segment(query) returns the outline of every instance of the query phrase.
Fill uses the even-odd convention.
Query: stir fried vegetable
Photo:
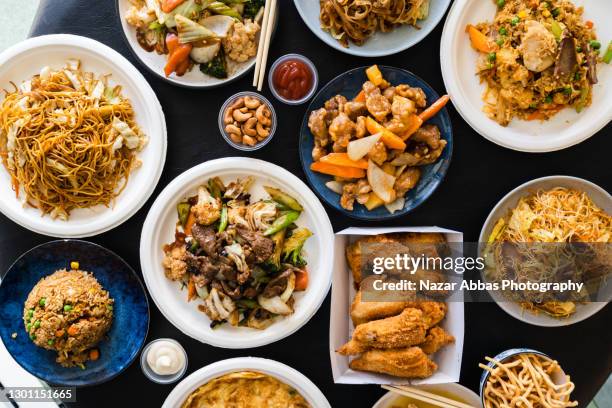
[[[284,261],[292,262],[292,264],[301,266],[306,265],[306,261],[302,256],[302,250],[304,245],[306,241],[312,234],[310,230],[306,228],[299,228],[294,230],[292,234],[284,243],[282,252]]]

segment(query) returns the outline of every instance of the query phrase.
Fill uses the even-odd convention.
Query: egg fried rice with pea
[[[79,269],[78,263],[73,262],[70,270],[62,269],[40,280],[31,291],[25,303],[23,317],[25,328],[32,341],[38,346],[58,353],[57,362],[64,367],[78,366],[85,369],[84,362],[99,359],[99,351],[95,347],[111,327],[113,316],[113,300],[92,274]]]
[[[488,116],[504,127],[514,118],[529,120],[547,120],[566,107],[573,107],[578,113],[591,104],[593,84],[597,83],[596,66],[601,45],[596,39],[593,23],[582,19],[583,7],[577,7],[568,0],[495,0],[498,10],[492,23],[484,22],[474,25],[468,25],[467,30],[473,47],[481,53],[477,65],[477,72],[482,82],[486,83],[487,88],[483,95],[485,105],[483,109]]]

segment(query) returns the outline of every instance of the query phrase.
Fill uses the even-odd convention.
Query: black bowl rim
[[[448,163],[438,179],[429,195],[408,211],[391,213],[379,216],[365,216],[356,214],[352,211],[340,210],[320,193],[311,180],[311,170],[307,168],[304,161],[301,153],[302,147],[302,141],[301,132],[308,120],[308,115],[312,110],[314,102],[319,96],[324,91],[334,82],[344,76],[355,71],[367,69],[370,66],[362,66],[351,69],[340,74],[329,81],[312,97],[304,115],[300,128],[298,144],[298,152],[302,169],[305,173],[306,179],[311,188],[320,199],[338,213],[345,215],[353,219],[370,222],[386,221],[398,218],[409,214],[418,208],[431,198],[445,179],[452,161],[454,146],[453,124],[449,113],[446,106],[441,110],[448,118],[450,129],[449,136],[451,147],[449,154]],[[405,73],[424,83],[437,95],[437,91],[426,81],[417,75],[408,70],[386,65],[379,65],[379,68],[395,70]]]
[[[142,342],[135,353],[131,356],[129,360],[122,369],[111,375],[102,379],[82,384],[78,384],[58,382],[54,382],[38,376],[30,371],[20,363],[21,362],[13,357],[8,348],[6,349],[16,363],[26,371],[33,376],[50,384],[64,386],[69,386],[86,387],[98,385],[109,381],[117,377],[133,364],[145,344],[149,333],[150,325],[150,305],[146,290],[140,278],[133,268],[120,256],[113,251],[99,244],[84,240],[78,239],[57,239],[39,244],[25,251],[14,260],[4,273],[0,282],[0,290],[7,274],[14,268],[19,261],[33,251],[42,247],[60,242],[75,242],[88,245],[92,245],[106,251],[126,265],[128,269],[136,279],[143,293],[147,308],[147,325],[145,334]]]

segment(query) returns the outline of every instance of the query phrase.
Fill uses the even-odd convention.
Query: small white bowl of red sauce
[[[298,54],[288,54],[277,59],[271,67],[268,79],[270,89],[273,95],[280,101],[287,104],[294,105],[302,104],[312,98],[315,93],[318,86],[318,73],[314,64],[307,58]]]

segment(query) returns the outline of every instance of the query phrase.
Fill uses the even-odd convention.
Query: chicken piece
[[[222,42],[227,56],[232,60],[238,62],[244,62],[257,54],[257,35],[260,30],[259,24],[248,19],[247,19],[242,22],[237,21],[233,25],[232,31],[229,34]]]
[[[367,133],[366,123],[366,119],[365,116],[358,116],[356,120],[356,132],[355,137],[360,138],[364,137]]]
[[[422,318],[428,329],[436,325],[443,320],[446,315],[448,308],[445,302],[427,301],[416,301],[413,307],[421,311],[422,313]]]
[[[437,325],[429,330],[424,343],[417,345],[422,349],[424,353],[429,355],[433,354],[439,350],[446,345],[451,344],[455,342],[455,337],[447,332],[442,328]]]
[[[407,347],[398,349],[386,350],[372,350],[364,352],[362,355],[352,360],[349,365],[351,369],[362,371],[376,372],[404,378],[426,378],[431,376],[438,368],[437,364],[430,359],[419,347]]]
[[[429,124],[426,124],[421,127],[412,135],[410,140],[414,142],[419,142],[427,144],[431,149],[436,149],[439,147],[441,138],[440,137],[440,132],[437,126]]]
[[[182,245],[178,246],[174,246],[170,251],[165,253],[162,263],[166,277],[171,280],[176,281],[180,281],[185,277],[187,273],[186,252],[186,248]]]
[[[350,211],[354,210],[353,209],[354,201],[357,200],[360,204],[364,204],[368,198],[368,193],[372,190],[366,179],[361,179],[356,183],[348,183],[344,184],[343,189],[343,193],[340,202],[342,207]]]
[[[318,161],[324,156],[328,154],[327,150],[319,145],[317,141],[315,141],[315,145],[311,153],[313,161]]]
[[[380,166],[387,160],[388,156],[386,147],[383,142],[379,140],[372,148],[368,153],[367,157]]]
[[[372,321],[358,325],[355,329],[351,340],[336,351],[343,355],[351,355],[359,353],[372,348],[379,349],[387,349],[405,347],[415,345],[425,341],[427,325],[422,311],[414,308],[406,308],[401,314],[394,316]]]
[[[329,139],[328,126],[326,120],[328,112],[324,107],[319,109],[311,112],[308,122],[308,126],[310,130],[314,136],[315,140],[315,145],[318,141],[318,146],[325,147],[329,144]]]
[[[343,112],[344,106],[347,102],[347,98],[341,95],[337,95],[325,102],[324,107],[327,111],[327,121],[328,125],[337,117],[339,113]]]
[[[431,164],[436,162],[441,155],[444,149],[447,144],[447,140],[441,139],[436,149],[432,149],[424,143],[419,143],[413,144],[408,151],[403,154],[408,153],[416,158],[416,166],[421,166]]]
[[[332,148],[334,152],[345,152],[349,142],[355,136],[356,130],[356,126],[345,113],[339,113],[337,117],[332,122],[329,127],[329,133],[334,144]]]
[[[398,95],[394,95],[391,110],[393,118],[384,125],[392,132],[400,135],[406,132],[411,117],[416,111],[416,107],[415,102],[407,98]]]
[[[391,104],[388,99],[383,96],[380,89],[370,81],[366,81],[363,85],[363,89],[365,94],[366,100],[366,107],[369,112],[376,120],[383,123],[386,117],[390,112],[391,110]]]
[[[523,65],[529,70],[535,72],[542,72],[554,64],[557,53],[557,43],[554,36],[544,25],[537,21],[533,20],[527,20],[524,25],[526,30],[522,37],[521,43],[518,49],[522,55],[523,59]]]
[[[396,94],[394,86],[389,86],[383,90],[383,95],[389,102],[393,102],[393,99]]]
[[[350,314],[352,321],[355,326],[374,320],[385,318],[398,315],[406,308],[414,306],[415,303],[411,301],[362,301],[363,291],[360,289],[356,294],[351,306]],[[413,293],[413,297],[417,294]]]
[[[409,99],[415,102],[416,106],[423,109],[426,105],[426,96],[424,92],[421,88],[413,88],[406,84],[401,84],[396,87],[395,92],[398,95]]]
[[[352,101],[347,101],[343,106],[343,111],[351,120],[355,121],[359,117],[367,114],[366,106],[364,102]]]
[[[415,187],[420,179],[421,173],[420,169],[417,167],[408,167],[398,176],[396,180],[394,185],[394,189],[398,197],[403,197],[407,192]]]
[[[346,256],[347,262],[352,273],[354,282],[358,285],[360,284],[363,278],[362,271],[362,266],[363,256],[362,245],[372,243],[398,242],[398,238],[393,238],[383,234],[384,235],[376,235],[364,237],[359,239],[346,247]]]

